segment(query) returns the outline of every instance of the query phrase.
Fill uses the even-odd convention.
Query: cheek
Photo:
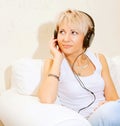
[[[58,41],[58,45],[60,46],[63,41],[63,37],[59,37],[59,35],[57,39]]]
[[[79,39],[79,41],[83,42],[84,38],[84,36],[85,35],[81,34],[78,39]]]
[[[74,42],[76,42],[76,44],[83,45],[84,37],[85,36],[81,36],[77,38],[74,38]]]
[[[58,35],[57,39],[58,41],[62,41],[63,40],[63,36],[59,35]]]
[[[58,45],[61,50],[62,50],[62,46],[61,42],[58,42]]]

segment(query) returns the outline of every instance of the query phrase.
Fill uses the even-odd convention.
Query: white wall
[[[108,56],[111,56],[120,55],[120,48],[119,50],[120,44],[120,34],[119,36],[120,30],[120,1],[118,0],[68,0],[70,1],[64,0],[9,0],[0,0],[0,86],[0,91],[4,90],[3,84],[5,83],[9,84],[10,64],[16,60],[24,57],[45,58],[49,56],[48,43],[49,40],[53,34],[54,24],[53,22],[58,13],[63,10],[68,8],[72,8],[77,9],[88,12],[94,19],[96,26],[96,35],[94,39],[94,41],[91,47],[94,51],[101,52]]]

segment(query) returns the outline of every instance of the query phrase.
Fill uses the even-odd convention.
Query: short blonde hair
[[[69,9],[65,11],[60,14],[57,20],[56,25],[56,31],[59,31],[59,26],[64,23],[68,23],[67,24],[69,23],[77,27],[80,31],[81,32],[85,35],[86,35],[88,30],[91,29],[95,28],[94,27],[94,24],[92,23],[94,23],[86,13],[78,10],[71,10]]]

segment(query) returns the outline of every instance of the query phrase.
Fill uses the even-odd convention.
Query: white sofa
[[[41,78],[40,77],[43,66],[44,60],[40,59],[22,59],[15,62],[15,63],[11,65],[12,67],[11,87],[3,93],[0,97],[0,119],[4,126],[90,126],[90,125],[87,120],[86,120],[75,112],[67,108],[66,108],[59,105],[58,106],[59,100],[56,101],[56,104],[41,104],[39,100],[36,96]],[[109,66],[111,75],[118,93],[120,97],[120,56],[115,56],[117,57],[109,58],[107,59]]]

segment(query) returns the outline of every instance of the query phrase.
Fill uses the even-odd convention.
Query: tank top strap
[[[94,53],[89,50],[86,50],[85,54],[86,54],[94,65],[95,65],[96,69],[97,70],[101,70],[102,67],[100,62],[99,59],[98,53]]]

